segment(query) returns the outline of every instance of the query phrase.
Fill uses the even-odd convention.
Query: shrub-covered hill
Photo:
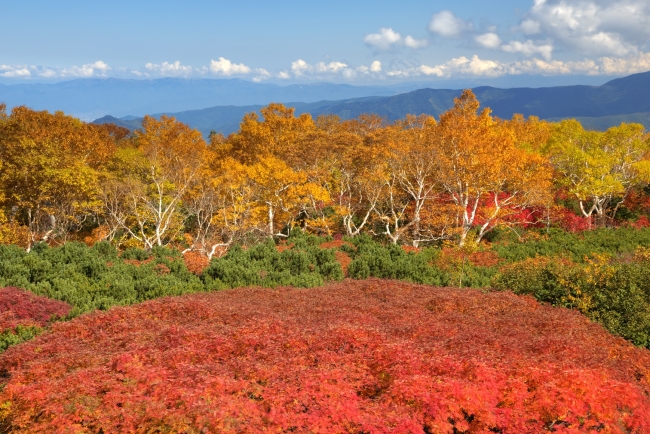
[[[484,293],[476,290],[443,288],[372,279],[364,281],[346,281],[309,290],[250,288],[159,299],[136,305],[87,314],[68,322],[55,324],[51,331],[1,354],[0,365],[4,367],[0,397],[0,432],[313,432],[533,433],[544,432],[650,432],[650,353],[614,336],[574,311],[537,304],[533,299],[504,292]]]
[[[0,288],[0,353],[12,345],[28,340],[42,332],[44,327],[48,326],[53,319],[65,317],[72,308],[67,303],[38,296],[30,292],[13,287]]]

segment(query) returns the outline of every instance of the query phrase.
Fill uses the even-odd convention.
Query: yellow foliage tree
[[[597,225],[603,225],[613,222],[618,210],[631,190],[636,187],[650,183],[650,162],[647,158],[650,147],[650,141],[646,135],[644,127],[639,124],[623,124],[609,129],[605,132],[586,131],[577,120],[565,120],[555,126],[552,137],[545,149],[554,167],[560,176],[558,182],[568,190],[578,200],[581,212],[586,217],[595,216]]]
[[[505,215],[526,206],[545,203],[549,197],[551,182],[551,171],[545,158],[516,141],[516,135],[510,123],[492,119],[489,108],[479,112],[479,103],[471,90],[466,90],[455,101],[454,107],[441,116],[436,137],[436,157],[437,165],[436,176],[443,191],[458,208],[459,245],[463,245],[472,229],[477,228],[476,241],[480,241],[490,230],[504,220]]]
[[[58,112],[51,114],[46,111],[34,111],[25,107],[18,107],[13,110],[10,116],[0,116],[0,158],[3,163],[0,175],[0,188],[3,193],[2,202],[11,220],[24,222],[28,229],[29,238],[26,243],[28,250],[34,241],[45,241],[56,238],[65,240],[71,231],[79,230],[87,220],[95,215],[100,208],[99,193],[99,175],[104,165],[115,149],[113,138],[103,129]]]
[[[143,122],[143,130],[135,133],[133,144],[122,147],[116,154],[111,165],[112,173],[103,184],[103,194],[105,209],[112,226],[121,228],[146,248],[165,245],[173,241],[183,227],[187,215],[183,213],[182,199],[191,188],[206,160],[205,155],[207,146],[200,133],[177,121],[172,117],[162,116],[160,120],[147,116]]]

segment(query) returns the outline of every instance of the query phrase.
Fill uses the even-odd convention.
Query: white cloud
[[[452,38],[460,36],[464,32],[472,28],[471,23],[468,23],[456,16],[450,10],[445,10],[433,15],[428,27],[431,32],[447,38]]]
[[[327,63],[323,62],[319,62],[314,65],[309,64],[302,59],[298,59],[297,61],[292,62],[291,69],[295,76],[302,76],[306,74],[335,74],[344,71],[348,66],[347,64],[340,62],[333,62]]]
[[[520,30],[526,35],[532,35],[540,33],[541,29],[540,23],[537,21],[531,19],[527,19],[522,21],[519,27]]]
[[[219,61],[211,60],[209,68],[210,71],[215,74],[227,76],[236,75],[245,75],[251,73],[251,68],[243,64],[234,64],[229,60],[219,56]]]
[[[409,35],[403,38],[400,33],[396,32],[391,28],[387,28],[381,27],[378,33],[369,34],[364,37],[364,43],[381,51],[388,51],[399,46],[403,46],[414,49],[418,49],[426,47],[429,42],[425,39],[416,39]]]
[[[392,70],[386,74],[390,77],[402,77],[433,76],[443,78],[448,78],[460,76],[471,77],[494,77],[508,75],[530,74],[557,75],[583,74],[588,75],[626,75],[650,70],[650,53],[641,53],[640,55],[625,57],[603,57],[593,60],[588,58],[578,61],[543,60],[535,58],[512,62],[504,62],[482,59],[475,55],[470,59],[464,56],[454,58],[444,63],[433,66],[423,65],[411,68]]]
[[[432,66],[422,65],[416,68],[389,71],[386,75],[394,77],[405,77],[422,75],[427,76],[434,76],[442,78],[447,78],[460,75],[465,76],[483,76],[494,77],[503,75],[507,73],[505,65],[497,61],[480,59],[476,54],[470,59],[464,56],[454,58],[442,64],[431,67]]]
[[[73,66],[69,68],[65,68],[60,70],[58,76],[61,77],[73,77],[88,78],[98,76],[103,77],[107,75],[107,72],[111,70],[112,68],[102,61],[100,60],[91,64],[87,64],[80,66]]]
[[[479,44],[485,48],[492,49],[498,49],[501,44],[501,39],[496,33],[491,32],[475,36],[475,41]]]
[[[176,61],[172,63],[164,62],[162,64],[146,63],[144,68],[151,73],[155,75],[166,76],[173,76],[171,77],[180,76],[188,76],[192,75],[196,71],[190,66],[181,65],[180,61]],[[141,73],[135,75],[142,75]]]
[[[0,71],[5,71],[0,73],[0,77],[13,78],[26,78],[31,76],[31,72],[28,68],[24,66],[18,67],[6,65],[0,65]]]
[[[372,46],[380,50],[386,51],[391,49],[394,45],[400,42],[402,38],[400,34],[396,32],[391,28],[385,28],[381,27],[379,33],[369,34],[364,37],[364,42],[368,45]]]
[[[511,53],[520,53],[529,57],[539,53],[545,60],[550,60],[552,56],[552,52],[554,48],[552,44],[548,43],[537,44],[531,40],[527,40],[526,42],[512,41],[500,47],[503,51]]]
[[[581,55],[622,56],[632,55],[644,50],[650,40],[650,1],[644,0],[536,0],[526,19],[521,24],[522,31],[533,30],[533,25],[525,24],[529,21],[539,23],[540,31],[559,42],[570,50]]]
[[[80,66],[72,66],[68,68],[56,68],[31,65],[0,65],[0,77],[11,78],[30,78],[34,77],[47,78],[57,78],[76,77],[80,78],[101,77],[105,77],[113,69],[104,62],[100,60],[93,63],[87,64]]]
[[[289,73],[286,71],[282,71],[277,74],[277,76],[278,78],[283,79],[289,79],[291,77]]]
[[[382,66],[380,61],[373,61],[370,66],[370,71],[373,72],[378,73],[382,71]]]
[[[309,71],[311,67],[308,63],[301,59],[297,59],[299,60],[292,62],[291,69],[291,71],[295,74],[293,75],[300,76],[304,74],[302,73]]]
[[[420,49],[425,47],[428,46],[428,41],[425,39],[416,39],[409,35],[404,38],[403,43],[406,47],[414,49]]]
[[[45,78],[52,78],[56,77],[57,73],[54,70],[45,68],[47,69],[45,69],[37,73],[38,76]]]

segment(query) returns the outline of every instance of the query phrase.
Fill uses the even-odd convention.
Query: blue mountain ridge
[[[518,88],[504,89],[486,86],[477,87],[473,89],[483,107],[490,107],[494,116],[508,119],[515,113],[555,121],[565,118],[577,118],[588,128],[602,130],[622,122],[640,122],[650,129],[650,71],[610,81],[600,86],[575,85],[540,88]],[[392,121],[402,118],[407,114],[428,114],[436,117],[453,106],[453,100],[463,91],[459,89],[431,89],[427,88],[388,96],[372,96],[339,100],[324,100],[313,102],[290,102],[285,105],[295,107],[297,114],[309,112],[314,116],[326,114],[338,115],[343,119],[350,119],[365,113],[375,113]],[[206,134],[213,130],[227,134],[236,131],[244,113],[260,110],[263,104],[234,106],[216,106],[204,109],[173,112],[160,112],[153,117],[165,114],[171,115]],[[129,115],[128,120],[111,117],[96,119],[96,123],[113,122],[132,129],[139,127],[141,120]],[[318,94],[310,89],[312,96]]]

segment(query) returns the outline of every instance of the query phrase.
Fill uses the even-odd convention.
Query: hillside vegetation
[[[163,299],[89,315],[55,326],[51,332],[2,354],[0,361],[12,374],[0,395],[0,423],[6,429],[24,432],[56,430],[80,432],[287,432],[520,432],[646,432],[650,429],[649,370],[650,354],[606,333],[601,327],[570,311],[543,306],[533,300],[500,293],[488,294],[473,290],[435,288],[389,281],[372,280],[324,286],[316,289],[249,289]]]
[[[89,125],[67,115],[16,108],[9,114],[0,108],[0,305],[0,432],[346,432],[650,432],[650,219],[650,137],[640,124],[622,124],[602,132],[586,131],[576,119],[553,123],[517,115],[507,121],[493,117],[468,90],[440,118],[410,115],[394,123],[370,114],[346,121],[334,116],[310,117],[275,103],[244,117],[237,132],[227,137],[214,133],[207,144],[200,133],[170,117],[145,118],[143,129],[134,133],[114,125]]]

